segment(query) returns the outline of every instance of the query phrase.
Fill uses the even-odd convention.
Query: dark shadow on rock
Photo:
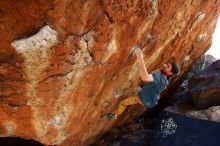
[[[32,140],[28,140],[16,137],[4,137],[0,138],[0,145],[3,146],[44,146],[44,145],[36,141]]]
[[[190,96],[194,105],[198,108],[208,108],[208,107],[220,105],[220,60],[218,60],[202,71],[198,74],[193,76],[189,81],[189,88]]]

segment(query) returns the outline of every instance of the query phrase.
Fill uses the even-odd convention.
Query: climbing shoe
[[[108,113],[107,116],[109,120],[112,120],[117,119],[117,115],[114,113]]]

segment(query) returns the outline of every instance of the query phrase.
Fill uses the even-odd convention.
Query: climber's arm
[[[140,74],[142,81],[147,82],[153,82],[153,79],[152,74],[149,74],[145,66],[144,59],[143,58],[143,54],[141,50],[140,49],[141,48],[136,49],[135,51],[137,58],[139,66],[140,72]]]
[[[153,82],[153,79],[152,74],[149,74],[145,66],[143,58],[141,59],[142,58],[138,59],[138,62],[140,70],[140,74],[142,81],[147,82]]]

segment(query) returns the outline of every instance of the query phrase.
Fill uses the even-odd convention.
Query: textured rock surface
[[[209,120],[217,122],[220,122],[220,106],[213,106],[215,107],[211,107],[205,110],[195,111],[193,111],[186,113],[186,115],[192,117],[202,119]]]
[[[193,65],[189,72],[187,73],[186,77],[180,87],[175,92],[173,96],[170,100],[170,104],[172,104],[176,102],[176,101],[190,99],[189,89],[188,81],[193,77],[191,76],[195,76],[195,77],[206,68],[210,65],[217,60],[217,59],[212,56],[213,55],[206,54],[204,55],[203,55],[198,59],[197,60]],[[210,84],[207,84],[207,85],[202,88],[209,88]],[[195,86],[199,86],[202,87],[197,83],[193,85]],[[205,104],[209,104],[210,103],[206,101]],[[195,96],[196,97],[199,99],[199,97]],[[217,103],[213,102],[216,104],[219,104]],[[198,83],[202,83],[202,80],[201,82]],[[200,91],[202,90],[201,88]],[[197,102],[196,100],[195,102]],[[212,106],[211,104],[210,106]]]
[[[189,92],[193,102],[196,107],[201,108],[207,108],[207,107],[220,105],[220,83],[219,85],[220,79],[220,60],[218,60],[205,69],[197,75],[193,76],[189,81]]]
[[[191,78],[192,76],[197,74],[199,73],[204,69],[210,65],[217,60],[216,58],[211,55],[207,54],[206,54],[202,56],[193,64],[193,65],[191,69],[188,73],[187,75],[187,79]]]
[[[179,102],[174,105],[166,108],[166,112],[167,111],[173,112],[185,115],[191,117],[201,119],[213,121],[218,122],[220,122],[220,106],[214,106],[207,109],[201,110],[194,108],[188,103],[186,102]]]
[[[47,145],[77,146],[90,144],[112,127],[121,124],[144,111],[143,107],[129,108],[122,117],[116,121],[108,121],[102,115],[117,108],[119,101],[126,97],[137,93],[136,89],[140,82],[137,63],[135,56],[129,55],[132,47],[138,44],[143,46],[145,57],[146,65],[151,72],[173,56],[181,66],[182,72],[179,77],[174,80],[168,89],[167,94],[183,78],[193,62],[205,52],[209,47],[220,9],[220,1],[216,0],[205,1],[201,0],[180,0],[165,2],[161,0],[67,0],[22,0],[18,1],[10,0],[0,0],[0,115],[0,136],[15,136],[27,139],[33,139]]]

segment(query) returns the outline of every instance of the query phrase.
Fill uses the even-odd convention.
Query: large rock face
[[[142,46],[144,51],[146,64],[150,72],[155,69],[173,57],[180,65],[183,73],[170,84],[174,87],[182,78],[195,60],[203,54],[210,46],[212,36],[220,10],[220,0],[205,1],[201,0],[178,0],[166,2],[161,0],[58,0],[21,0],[17,1],[11,0],[0,0],[0,116],[0,137],[15,136],[27,139],[33,139],[47,145],[77,146],[90,144],[112,127],[123,123],[144,111],[143,107],[132,108],[126,111],[122,118],[115,121],[109,121],[102,115],[118,108],[117,104],[124,98],[137,93],[136,89],[141,81],[140,80],[136,58],[130,52],[132,47],[136,45]]]
[[[187,82],[189,78],[190,79],[193,75],[199,74],[202,70],[206,68],[210,65],[217,60],[216,58],[211,55],[207,54],[203,55],[193,64],[193,65],[190,71],[188,72],[186,80],[187,78]]]
[[[193,76],[189,81],[189,92],[191,96],[193,102],[196,107],[201,108],[207,108],[207,107],[220,105],[220,64],[220,60],[219,60],[215,62],[198,74]]]
[[[191,117],[199,119],[207,120],[211,121],[220,122],[220,106],[213,106],[206,109],[200,110],[194,107],[190,104],[188,103],[190,102],[180,101],[173,105],[166,108],[165,110],[167,111],[176,113]]]

